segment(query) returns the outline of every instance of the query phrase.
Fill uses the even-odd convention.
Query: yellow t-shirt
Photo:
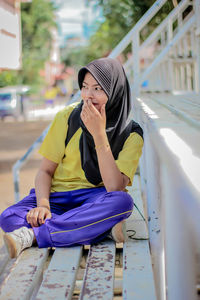
[[[57,113],[45,138],[39,150],[39,153],[46,158],[58,164],[52,180],[51,192],[56,192],[67,191],[85,188],[97,187],[92,184],[86,179],[85,174],[81,166],[81,160],[79,148],[79,141],[82,130],[80,127],[72,137],[65,148],[65,141],[67,133],[68,123],[68,118],[77,103],[68,106],[59,112]],[[139,134],[133,132],[127,139],[123,147],[118,156],[116,163],[120,171],[129,177],[130,181],[128,185],[132,185],[133,177],[137,168],[140,156],[141,156],[143,144],[143,140]],[[103,186],[103,183],[102,183],[97,186]]]

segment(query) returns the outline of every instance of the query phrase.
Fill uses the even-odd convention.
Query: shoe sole
[[[11,258],[16,258],[17,256],[17,250],[15,246],[15,242],[12,237],[6,234],[4,236],[4,242],[5,244],[10,257]]]

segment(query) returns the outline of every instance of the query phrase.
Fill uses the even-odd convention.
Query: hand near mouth
[[[106,117],[105,108],[105,104],[102,105],[100,109],[100,111],[95,107],[95,103],[94,105],[91,100],[85,100],[82,108],[81,117],[82,120],[87,129],[93,137],[93,138],[104,133],[105,133],[106,123]]]

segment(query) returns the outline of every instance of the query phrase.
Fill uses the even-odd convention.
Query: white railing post
[[[20,193],[19,176],[19,172],[22,167],[29,159],[36,149],[38,149],[47,133],[50,126],[50,124],[42,133],[40,137],[34,142],[23,156],[23,157],[18,160],[13,166],[12,170],[13,174],[14,190],[15,203],[16,201],[17,203],[20,199]]]
[[[167,300],[197,300],[196,287],[195,257],[194,229],[191,228],[187,210],[184,206],[182,201],[181,201],[184,196],[183,182],[178,183],[179,177],[176,173],[176,170],[168,170],[168,166],[163,164],[163,161],[161,165],[162,191],[162,198],[164,206],[164,214],[165,212],[164,222],[166,246],[166,267],[167,285],[168,289],[167,296]]]
[[[168,86],[170,91],[172,91],[174,87],[174,79],[173,64],[171,56],[170,58],[172,51],[173,50],[171,50],[168,55]],[[167,29],[167,34],[168,44],[170,43],[173,37],[172,24],[172,19],[170,19],[168,20]]]
[[[135,31],[133,35],[132,43],[133,61],[133,90],[134,100],[135,98],[135,97],[139,96],[140,92],[140,85],[139,81],[140,71],[140,63],[139,50],[140,44],[139,35],[139,31]]]
[[[108,57],[114,58],[124,51],[124,50],[131,42],[134,32],[139,32],[155,15],[167,1],[168,0],[158,0],[154,2],[154,3],[140,19],[135,25],[121,41],[112,51],[109,55]]]
[[[162,300],[166,300],[165,269],[165,265],[164,242],[164,234],[162,226],[162,205],[160,196],[161,196],[160,190],[161,186],[159,182],[160,176],[160,172],[159,168],[160,164],[158,158],[151,142],[150,135],[150,129],[149,131],[147,122],[144,129],[145,133],[144,137],[145,147],[145,154],[147,189],[147,197],[148,219],[148,224],[150,235],[149,237],[150,241],[152,261],[154,267],[155,285],[156,289],[157,299]]]
[[[149,234],[150,247],[155,280],[156,295],[158,300],[166,300],[166,291],[165,268],[164,238],[164,232],[162,226],[162,207],[160,186],[160,163],[159,158],[155,150],[151,140],[151,121],[149,113],[152,117],[153,111],[148,111],[148,107],[142,105],[141,100],[137,97],[135,108],[136,110],[135,114],[139,117],[138,120],[143,129],[144,133],[144,145],[143,152],[140,163],[140,171],[142,190],[142,195],[145,202],[147,202],[147,211]]]
[[[195,10],[196,22],[196,30],[195,34],[196,38],[196,55],[195,72],[195,89],[198,94],[200,91],[200,0],[195,0],[194,6]]]
[[[140,79],[140,83],[143,82],[158,65],[166,56],[169,52],[180,40],[183,36],[191,27],[195,23],[195,19],[193,15],[182,27],[176,35],[172,40],[169,45],[166,46],[154,60],[145,71],[141,74]]]

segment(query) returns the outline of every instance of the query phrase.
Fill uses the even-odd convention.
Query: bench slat
[[[9,258],[6,262],[5,266],[0,275],[0,285],[1,287],[4,282],[5,282],[8,277],[10,273],[13,269],[15,265],[16,259],[17,258],[11,259]]]
[[[80,300],[84,299],[85,300],[89,299],[90,300],[102,299],[107,300],[113,299],[114,278],[115,256],[115,244],[112,240],[108,241],[102,242],[96,245],[91,246],[88,256],[87,265],[86,270],[84,275],[83,284],[80,297]]]
[[[37,300],[51,300],[60,299],[58,300],[66,299],[71,299],[76,279],[76,276],[82,254],[82,246],[76,246],[78,247],[62,248],[56,248],[50,263],[46,272],[45,271],[44,279],[40,288],[37,295]]]
[[[146,300],[146,299],[150,300],[154,300],[156,299],[154,283],[150,254],[149,249],[149,245],[147,240],[142,240],[138,241],[129,241],[124,244],[123,259],[123,299],[126,300]]]
[[[134,238],[141,239],[148,239],[148,234],[147,225],[143,218],[138,211],[136,207],[134,207],[133,211],[130,217],[127,219],[126,224],[127,226],[127,230],[135,230],[136,234],[135,234]],[[132,197],[135,203],[142,214],[144,217],[143,201],[142,201],[140,185],[140,178],[137,174],[134,178],[134,180],[133,184],[129,189],[129,193]],[[128,231],[128,235],[132,235],[132,233]]]
[[[18,300],[28,300],[30,299],[34,289],[38,284],[41,279],[42,274],[44,265],[49,254],[49,249],[39,249],[36,247],[32,247],[22,252],[14,264],[13,268],[11,271],[10,275],[2,286],[0,292],[0,299],[3,300],[13,299]]]
[[[6,249],[5,244],[0,250],[0,275],[4,270],[5,269],[7,262],[8,264],[9,256]]]
[[[145,300],[156,300],[152,266],[148,240],[142,240],[142,239],[148,239],[148,235],[147,224],[139,213],[135,207],[133,212],[127,221],[127,229],[131,229],[136,231],[136,235],[133,237],[141,240],[130,240],[124,244],[123,255],[123,299],[128,300],[138,300],[136,299]],[[128,191],[133,198],[135,203],[139,209],[144,217],[144,212],[143,203],[141,195],[140,180],[140,176],[135,176],[133,184]]]
[[[141,196],[140,178],[140,176],[139,175],[135,175],[134,177],[133,184],[132,186],[128,187],[129,194],[133,197],[135,203],[142,214],[144,217],[144,211],[143,202]],[[138,216],[137,218],[141,219],[141,216],[138,212]],[[137,211],[135,207],[134,209]]]

